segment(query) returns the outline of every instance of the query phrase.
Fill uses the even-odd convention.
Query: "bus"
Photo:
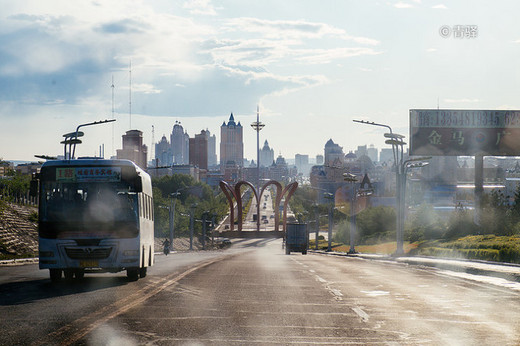
[[[63,276],[68,280],[83,278],[86,272],[110,272],[114,273],[126,270],[129,281],[135,281],[146,276],[148,267],[154,264],[154,214],[151,177],[130,160],[109,160],[93,158],[80,159],[54,160],[45,162],[33,183],[32,190],[38,190],[39,200],[38,233],[39,237],[39,269],[49,269],[51,281],[58,282]]]

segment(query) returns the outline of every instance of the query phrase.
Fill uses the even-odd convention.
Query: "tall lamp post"
[[[402,163],[400,171],[401,172],[400,177],[401,181],[400,184],[401,188],[400,193],[401,191],[400,201],[401,201],[399,210],[398,214],[400,231],[401,236],[405,233],[404,232],[405,211],[406,207],[406,182],[407,174],[409,169],[418,168],[426,166],[430,163],[425,161],[431,160],[431,157],[418,157],[406,160]],[[401,250],[403,247],[403,238],[401,237]]]
[[[325,192],[324,194],[324,198],[329,200],[329,204],[328,223],[328,246],[327,250],[329,253],[332,249],[331,247],[332,235],[333,215],[333,211],[334,195],[331,193]]]
[[[350,173],[344,173],[343,175],[345,181],[351,183],[351,189],[350,214],[350,244],[349,253],[352,254],[356,253],[355,248],[355,237],[356,229],[355,212],[355,208],[354,204],[356,200],[356,196],[357,192],[355,186],[357,179],[355,175]]]
[[[260,190],[260,167],[259,158],[260,154],[259,143],[259,134],[260,130],[262,130],[265,125],[259,121],[259,107],[257,104],[257,120],[251,124],[251,126],[257,133],[257,173],[256,186],[257,194],[258,198],[260,198],[259,194]],[[257,232],[260,231],[260,204],[257,200]]]
[[[402,169],[403,165],[404,147],[407,144],[403,141],[405,136],[399,134],[393,133],[392,129],[389,125],[359,120],[352,120],[355,122],[368,125],[383,127],[387,128],[390,132],[384,134],[385,138],[389,138],[384,143],[392,145],[393,154],[396,177],[396,199],[397,203],[396,218],[396,224],[397,228],[396,233],[396,242],[397,246],[395,255],[399,256],[404,254],[403,243],[403,227],[400,216],[403,206],[401,182],[402,180],[401,175],[403,174]]]
[[[190,230],[190,245],[189,249],[190,251],[193,250],[193,245],[194,227],[194,213],[197,206],[197,204],[195,203],[190,206],[190,227],[189,232]]]

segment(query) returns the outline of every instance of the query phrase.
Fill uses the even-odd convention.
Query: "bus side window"
[[[139,199],[139,216],[142,217],[143,217],[143,204],[142,193],[138,193]]]
[[[145,195],[146,212],[146,216],[145,216],[148,220],[149,218],[149,204],[148,195]]]
[[[150,197],[150,200],[152,204],[152,221],[154,220],[155,214],[154,216],[155,211],[153,205],[153,197]]]
[[[152,212],[150,200],[151,200],[150,196],[147,196],[148,204],[148,219],[151,219],[151,216]]]

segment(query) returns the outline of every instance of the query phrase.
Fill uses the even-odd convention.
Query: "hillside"
[[[38,247],[38,241],[37,224],[34,218],[38,208],[29,206],[22,206],[15,204],[2,202],[0,205],[0,259],[4,258],[19,257],[32,257],[37,255]]]

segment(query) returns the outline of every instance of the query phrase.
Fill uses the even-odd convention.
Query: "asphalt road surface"
[[[38,345],[61,344],[112,345],[271,345],[311,344],[326,345],[520,345],[520,292],[454,276],[447,271],[366,259],[310,254],[304,256],[300,254],[285,255],[280,240],[259,240],[238,240],[226,251],[184,253],[156,256],[156,265],[150,269],[147,277],[136,282],[128,282],[124,273],[87,275],[82,282],[51,284],[46,271],[39,271],[36,265],[0,268],[0,345],[27,344]]]

